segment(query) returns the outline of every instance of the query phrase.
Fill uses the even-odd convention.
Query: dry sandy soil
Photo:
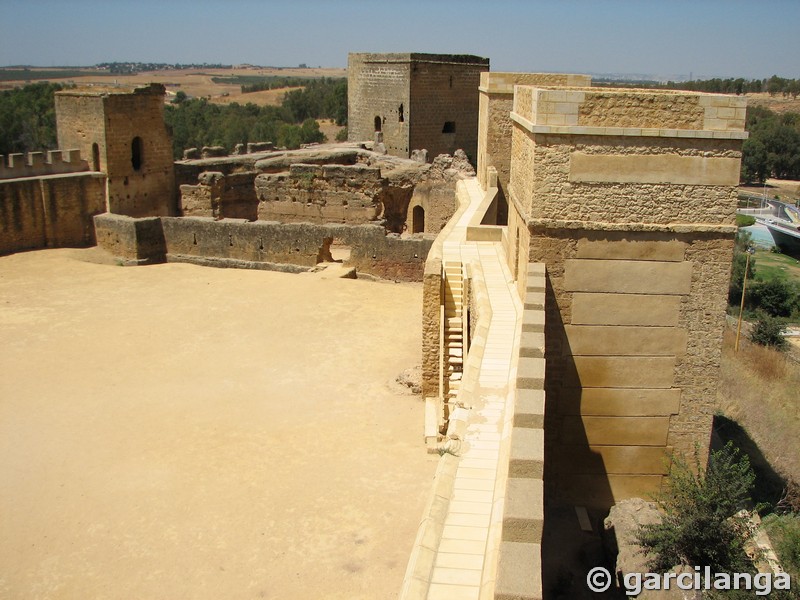
[[[166,86],[169,98],[180,90],[193,97],[210,97],[213,102],[224,103],[236,102],[243,103],[250,102],[260,105],[271,105],[280,104],[284,93],[292,88],[286,88],[282,91],[274,90],[243,95],[239,84],[231,85],[212,82],[212,77],[230,77],[238,75],[249,76],[265,76],[311,78],[321,77],[342,78],[347,76],[346,69],[327,68],[323,69],[310,68],[306,69],[289,68],[283,69],[256,68],[252,69],[195,69],[142,72],[134,75],[102,76],[88,76],[63,79],[51,79],[52,82],[71,83],[78,85],[110,85],[116,83],[134,85],[145,85],[151,82],[162,83]],[[6,81],[3,85],[9,87],[16,85],[24,85],[24,81]]]
[[[792,98],[791,96],[785,97],[780,94],[771,97],[768,93],[760,93],[756,94],[747,94],[748,105],[753,105],[764,106],[778,113],[791,112],[800,112],[800,97],[796,98]]]
[[[398,591],[436,466],[422,443],[423,406],[419,397],[401,391],[390,383],[399,372],[419,362],[421,287],[255,271],[213,269],[181,264],[126,268],[94,262],[97,250],[32,251],[0,258],[0,525],[0,598],[107,599],[395,598]]]

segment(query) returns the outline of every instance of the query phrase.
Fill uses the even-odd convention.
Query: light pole
[[[735,343],[735,353],[738,353],[743,313],[743,309],[745,300],[746,288],[749,266],[751,255],[755,253],[755,248],[753,246],[749,246],[746,250],[746,264],[743,279],[742,295],[741,297],[740,310],[738,318],[737,331]]]

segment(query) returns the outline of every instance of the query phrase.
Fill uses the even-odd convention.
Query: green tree
[[[792,312],[797,294],[797,289],[796,291],[790,283],[780,279],[774,278],[772,279],[755,283],[749,291],[747,301],[754,308],[761,309],[770,316],[775,317],[788,317]]]
[[[647,550],[651,557],[649,567],[656,571],[665,572],[678,565],[709,566],[713,572],[746,572],[752,568],[743,547],[751,532],[748,518],[739,513],[748,499],[756,478],[747,457],[743,455],[729,442],[722,450],[712,452],[706,470],[701,466],[696,452],[692,463],[680,456],[674,456],[669,489],[656,500],[664,515],[660,523],[641,525],[637,535],[637,543]]]

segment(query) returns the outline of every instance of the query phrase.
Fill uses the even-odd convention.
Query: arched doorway
[[[425,212],[422,206],[417,205],[413,208],[412,213],[412,233],[424,233],[425,229]]]
[[[381,132],[382,130],[382,120],[380,116],[375,116],[374,121],[374,128],[375,132]]]

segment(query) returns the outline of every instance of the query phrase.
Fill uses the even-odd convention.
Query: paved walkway
[[[514,392],[512,366],[518,345],[522,305],[510,283],[513,278],[506,264],[505,253],[500,242],[466,242],[466,227],[484,194],[475,180],[465,182],[470,198],[470,209],[464,213],[444,245],[444,261],[481,264],[492,310],[492,317],[480,369],[477,392],[468,402],[473,405],[468,417],[466,433],[460,449],[460,459],[456,474],[454,488],[437,554],[428,595],[429,600],[478,600],[482,581],[493,581],[499,539],[490,535],[500,455],[505,410]]]

